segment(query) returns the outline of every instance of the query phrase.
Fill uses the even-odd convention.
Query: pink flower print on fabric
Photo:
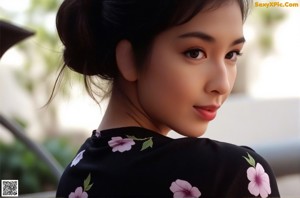
[[[248,185],[248,189],[251,194],[255,196],[261,195],[260,196],[263,198],[267,198],[270,193],[271,195],[271,190],[269,177],[260,163],[256,163],[254,159],[248,152],[248,157],[244,157],[248,163],[249,164],[252,166],[247,169],[247,178],[248,178],[250,182]]]
[[[86,151],[84,150],[79,153],[77,155],[73,160],[70,167],[75,166],[78,164],[83,157],[83,153]]]
[[[201,193],[197,187],[193,187],[189,182],[183,180],[177,179],[176,181],[171,183],[170,189],[174,194],[173,193],[173,198],[197,198],[201,196]]]
[[[84,181],[84,188],[80,187],[77,187],[75,191],[70,193],[69,196],[69,198],[88,198],[87,190],[88,191],[89,191],[93,185],[93,183],[91,183],[91,175],[89,172],[89,174],[85,180]]]
[[[82,187],[77,187],[75,191],[76,192],[72,192],[69,194],[69,198],[88,198],[88,194],[87,193],[83,191]]]
[[[251,194],[256,196],[260,195],[262,198],[266,198],[271,192],[269,177],[267,173],[265,173],[265,171],[261,164],[257,163],[255,168],[253,167],[248,168],[247,173],[247,177],[250,181],[249,186],[248,184],[248,189]]]
[[[108,143],[110,147],[111,147],[113,152],[119,151],[120,152],[129,151],[131,148],[133,144],[134,146],[135,142],[132,140],[134,139],[128,138],[124,138],[124,139],[121,137],[112,137],[112,138]]]
[[[101,133],[99,131],[95,131],[95,135],[97,138],[101,137]]]

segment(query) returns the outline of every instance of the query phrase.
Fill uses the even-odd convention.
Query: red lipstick
[[[220,106],[210,105],[208,106],[194,106],[194,108],[199,116],[204,120],[209,121],[213,120],[216,117],[217,111],[218,110]]]

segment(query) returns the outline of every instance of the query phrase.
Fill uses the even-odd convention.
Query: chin
[[[176,131],[175,129],[175,131],[181,135],[188,137],[193,137],[197,138],[200,137],[205,134],[208,125],[204,125],[202,124],[201,126],[189,127],[188,127],[184,130],[180,130]]]

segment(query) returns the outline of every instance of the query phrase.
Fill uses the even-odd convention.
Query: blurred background
[[[245,25],[244,31],[247,42],[243,50],[243,55],[239,62],[237,81],[231,96],[221,109],[217,118],[210,125],[205,137],[252,147],[269,161],[277,176],[279,188],[283,197],[300,197],[300,87],[300,0],[275,2],[290,3],[291,7],[260,7],[255,5]],[[24,131],[24,135],[51,154],[63,169],[71,161],[82,142],[91,135],[91,131],[98,127],[105,109],[106,101],[99,106],[86,94],[81,76],[71,73],[66,73],[56,96],[50,105],[43,107],[50,96],[61,65],[62,47],[57,37],[55,25],[55,14],[62,0],[0,0],[0,19],[34,32],[35,34],[9,49],[2,57],[0,61],[0,115],[17,124]],[[41,160],[21,141],[16,138],[5,128],[0,126],[0,179],[19,179],[19,194],[28,195],[33,197],[32,193],[55,191],[57,184],[57,179],[49,169],[46,163]],[[180,136],[173,132],[169,135],[175,139]],[[256,3],[264,1],[253,1]]]

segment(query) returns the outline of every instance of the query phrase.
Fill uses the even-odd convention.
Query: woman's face
[[[139,103],[154,125],[165,134],[171,129],[185,136],[201,136],[205,131],[209,122],[215,118],[218,109],[227,98],[233,87],[236,76],[236,66],[237,58],[244,42],[243,32],[242,28],[243,24],[242,17],[239,5],[235,2],[225,5],[215,10],[200,12],[188,22],[182,25],[174,27],[158,35],[154,41],[152,50],[146,62],[145,70],[139,73],[137,84],[138,88],[138,95]]]

